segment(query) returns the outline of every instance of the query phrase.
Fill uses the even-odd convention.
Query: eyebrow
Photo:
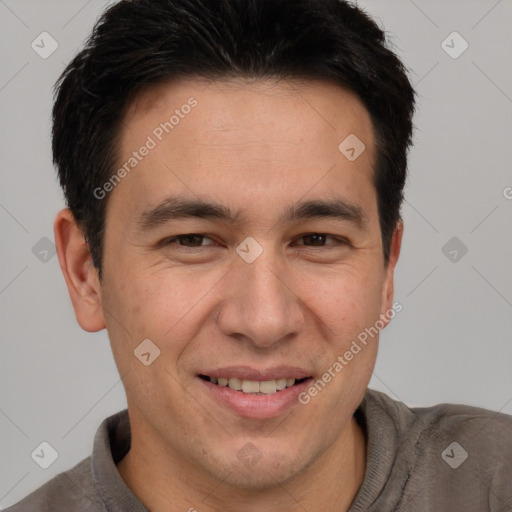
[[[243,217],[241,211],[235,212],[226,206],[215,202],[192,199],[180,196],[173,196],[165,199],[154,208],[143,212],[137,220],[137,224],[140,230],[144,231],[153,230],[170,221],[188,218],[195,218],[220,221],[233,225],[241,223]],[[358,205],[342,199],[335,199],[327,200],[317,199],[302,202],[288,206],[284,211],[278,222],[285,223],[291,223],[295,221],[319,218],[331,218],[350,222],[360,229],[365,229],[368,225],[368,217],[363,209]]]

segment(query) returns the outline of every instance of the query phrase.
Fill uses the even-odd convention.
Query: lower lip
[[[198,377],[213,396],[215,400],[235,413],[239,416],[250,419],[265,419],[275,417],[292,407],[294,404],[298,404],[298,395],[308,387],[311,377],[300,383],[269,395],[256,395],[246,394],[240,391],[235,391],[228,387],[217,385]]]

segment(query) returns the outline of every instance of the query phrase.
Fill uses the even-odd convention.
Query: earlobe
[[[76,222],[72,212],[66,208],[58,212],[54,224],[54,233],[59,263],[67,285],[68,290],[78,323],[85,331],[96,332],[106,327],[101,304],[101,289],[97,270],[94,266],[90,252],[82,231]]]
[[[389,312],[392,308],[394,292],[394,271],[399,257],[401,246],[404,227],[402,219],[397,222],[392,238],[390,248],[390,254],[388,264],[386,268],[386,272],[385,281],[383,289],[382,303],[381,318],[383,314],[386,318],[386,326],[389,322],[388,318],[389,316]]]

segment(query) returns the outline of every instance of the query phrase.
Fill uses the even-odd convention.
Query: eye
[[[344,244],[349,243],[345,240],[340,238],[334,237],[324,233],[309,233],[299,237],[299,240],[303,240],[307,243],[297,245],[304,245],[314,247],[321,247]],[[334,240],[334,243],[326,244],[327,239]]]
[[[194,233],[189,234],[185,234],[179,235],[172,237],[163,240],[162,245],[168,246],[169,245],[176,245],[193,248],[198,247],[204,247],[210,245],[216,245],[212,240],[205,235]],[[202,245],[203,240],[210,240],[212,243]]]

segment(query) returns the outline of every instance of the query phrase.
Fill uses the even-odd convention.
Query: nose
[[[275,257],[265,252],[252,263],[238,261],[228,276],[228,280],[225,284],[228,295],[222,303],[217,320],[219,328],[224,335],[235,337],[255,347],[262,348],[269,348],[277,345],[296,336],[303,328],[305,321],[300,299],[293,289],[293,282],[290,271],[277,263]]]

